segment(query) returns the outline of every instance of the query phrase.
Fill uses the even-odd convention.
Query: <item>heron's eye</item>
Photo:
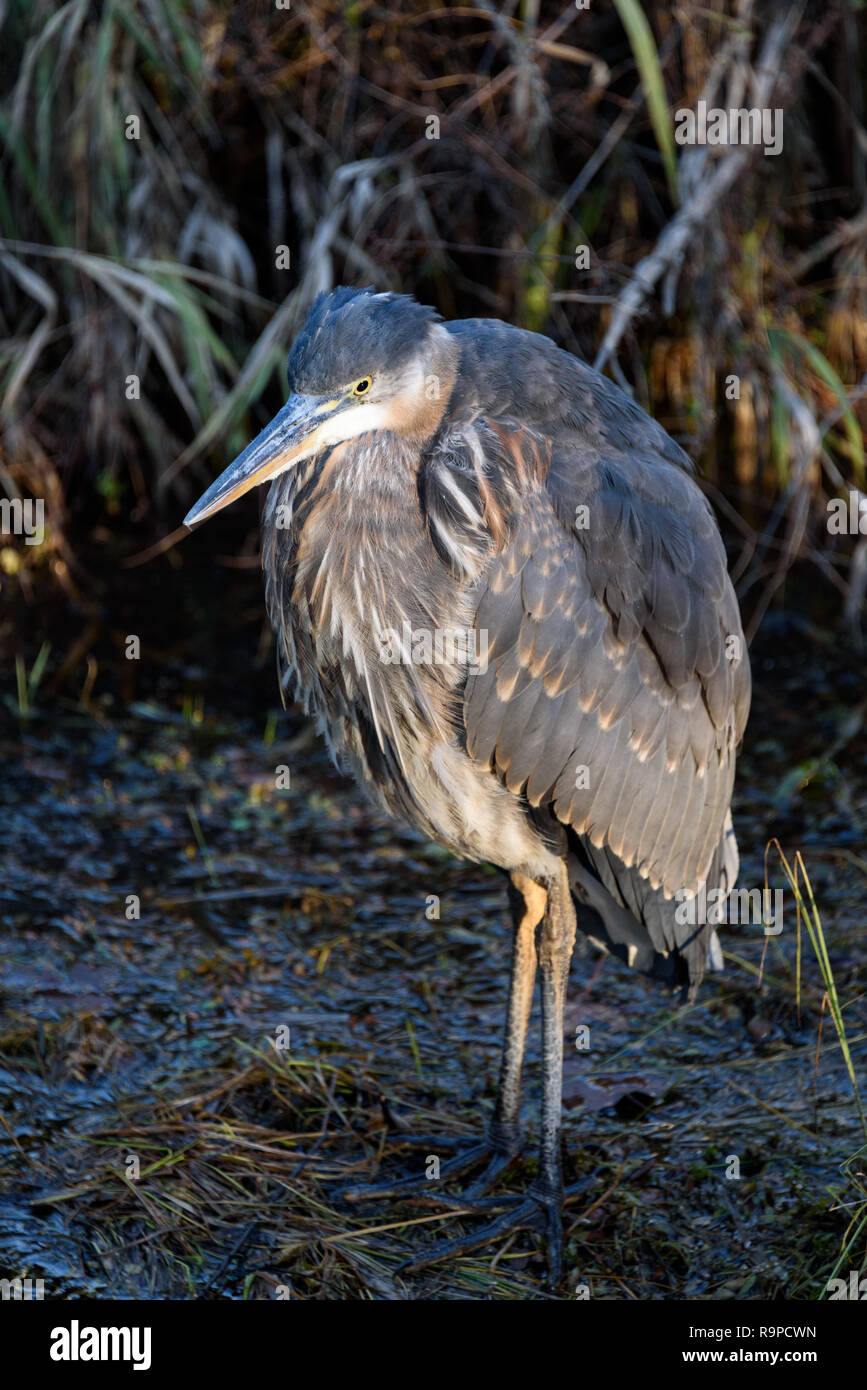
[[[353,395],[357,397],[365,396],[372,386],[372,377],[366,376],[356,383],[353,389]]]

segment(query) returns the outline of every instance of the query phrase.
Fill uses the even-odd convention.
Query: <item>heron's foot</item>
[[[558,1285],[562,1277],[563,1251],[562,1211],[564,1196],[562,1189],[556,1190],[535,1182],[521,1198],[507,1199],[511,1208],[468,1235],[440,1242],[400,1265],[396,1273],[403,1275],[411,1274],[445,1260],[457,1258],[523,1230],[537,1232],[545,1237],[547,1249],[548,1281],[553,1288]]]
[[[484,1198],[521,1152],[522,1145],[519,1130],[501,1131],[469,1146],[442,1165],[437,1165],[436,1176],[430,1175],[430,1159],[436,1156],[437,1141],[432,1140],[421,1172],[408,1179],[381,1182],[347,1189],[341,1194],[347,1201],[354,1202],[404,1197],[449,1206],[468,1208],[478,1199]],[[458,1195],[447,1194],[442,1188],[452,1179],[459,1178],[485,1165],[481,1174]],[[478,1210],[489,1211],[492,1204],[502,1206],[508,1199],[491,1198],[478,1203]]]

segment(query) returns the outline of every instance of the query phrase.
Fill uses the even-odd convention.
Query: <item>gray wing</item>
[[[483,576],[475,624],[488,635],[488,667],[471,675],[465,691],[464,716],[468,750],[534,806],[546,806],[585,841],[601,878],[612,856],[665,898],[698,888],[719,856],[730,803],[736,749],[746,722],[751,688],[738,606],[727,574],[724,550],[710,507],[689,475],[661,458],[651,442],[625,451],[575,440],[555,442],[546,477],[515,494],[507,542],[491,557]],[[671,949],[676,941],[654,939],[657,950]],[[659,936],[639,904],[652,937]]]

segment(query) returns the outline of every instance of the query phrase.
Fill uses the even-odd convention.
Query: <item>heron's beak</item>
[[[210,517],[256,486],[267,481],[318,447],[317,437],[320,426],[328,419],[337,403],[312,396],[294,395],[261,432],[212,484],[184,518],[184,525],[189,528]]]

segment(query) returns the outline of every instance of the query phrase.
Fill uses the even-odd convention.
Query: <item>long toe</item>
[[[424,1170],[409,1178],[347,1188],[341,1194],[346,1201],[355,1202],[403,1197],[427,1200],[438,1200],[444,1185],[487,1162],[485,1173],[466,1195],[470,1198],[484,1194],[512,1160],[512,1155],[500,1154],[487,1139],[471,1146],[438,1168],[438,1177],[428,1177],[426,1163]],[[452,1198],[446,1198],[447,1203],[451,1204]]]
[[[502,1176],[511,1168],[517,1156],[514,1152],[494,1152],[485,1170],[471,1183],[464,1189],[463,1196],[474,1199],[485,1196]]]
[[[522,1230],[535,1231],[545,1236],[547,1244],[548,1281],[554,1288],[562,1278],[563,1249],[562,1220],[561,1214],[562,1200],[559,1194],[552,1194],[532,1187],[525,1197],[516,1206],[472,1232],[452,1240],[442,1241],[404,1262],[395,1272],[404,1275],[411,1274],[443,1261],[460,1257]]]

